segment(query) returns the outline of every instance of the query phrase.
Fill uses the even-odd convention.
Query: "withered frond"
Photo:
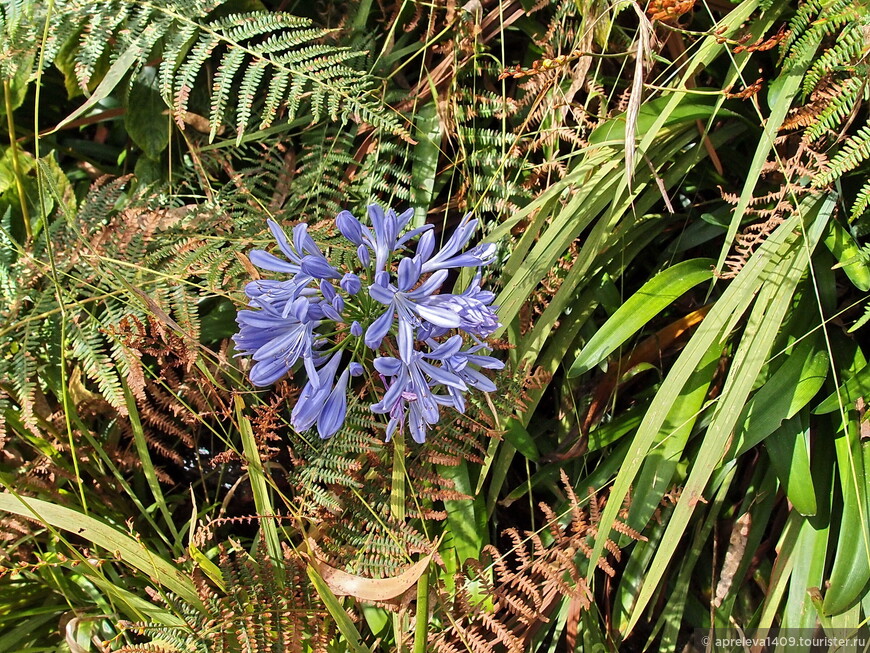
[[[489,653],[502,650],[525,651],[538,627],[550,620],[559,597],[570,599],[583,610],[591,609],[593,597],[585,578],[591,552],[590,539],[596,535],[601,509],[606,498],[591,494],[587,509],[582,506],[563,471],[562,482],[568,501],[567,508],[561,514],[546,504],[540,505],[547,522],[545,527],[552,537],[552,542],[546,545],[539,532],[520,532],[515,529],[506,530],[505,535],[513,545],[503,553],[490,544],[485,548],[486,560],[469,560],[455,580],[456,590],[452,600],[444,593],[440,598],[446,629],[429,637],[430,646],[441,653],[458,650],[471,650],[477,653]],[[612,528],[636,540],[645,540],[643,536],[623,523],[628,511],[624,506]],[[617,572],[603,556],[595,564],[611,577]],[[621,551],[613,540],[607,539],[605,549],[618,560]],[[562,515],[571,516],[567,524],[562,523]]]
[[[252,653],[261,651],[292,652],[312,651],[325,653],[335,632],[335,627],[306,573],[307,563],[299,553],[289,547],[285,549],[283,559],[276,564],[269,556],[262,542],[253,557],[236,545],[221,545],[217,563],[224,588],[219,588],[198,569],[191,576],[204,609],[199,609],[172,595],[155,598],[182,619],[183,625],[169,626],[153,623],[121,623],[123,628],[138,638],[146,638],[149,642],[122,647],[117,651],[124,653],[147,650],[151,641],[178,650],[203,652],[230,650]]]

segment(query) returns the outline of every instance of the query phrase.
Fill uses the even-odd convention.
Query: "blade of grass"
[[[255,505],[260,521],[260,526],[272,564],[279,568],[283,559],[283,555],[274,518],[276,514],[270,496],[267,480],[254,436],[251,423],[244,414],[245,406],[244,401],[241,396],[235,394],[234,399],[235,413],[241,436],[244,455],[246,462]]]
[[[166,503],[150,454],[142,425],[140,420],[136,403],[128,384],[122,380],[122,387],[138,457],[141,464],[143,473],[157,505],[175,541],[179,541],[179,534],[171,514]]]
[[[154,582],[159,584],[191,604],[202,606],[192,581],[180,570],[169,562],[161,558],[131,537],[96,519],[73,510],[40,499],[20,497],[10,493],[0,495],[0,510],[30,518],[34,518],[42,523],[77,535],[117,555],[122,561],[143,572]]]
[[[800,89],[804,74],[815,59],[814,54],[821,40],[820,35],[816,43],[807,43],[807,47],[800,50],[806,57],[801,60],[796,60],[772,83],[769,95],[773,100],[770,115],[764,120],[764,129],[745,176],[746,180],[740,194],[738,203],[735,207],[717,265],[717,269],[721,269],[731,248],[738,229],[753,197],[754,190],[761,177],[761,170],[767,161],[779,133],[779,129]]]
[[[478,559],[487,540],[487,525],[484,512],[478,504],[479,500],[474,496],[468,468],[468,462],[463,460],[458,466],[439,466],[438,470],[442,477],[452,480],[456,491],[468,495],[469,499],[453,500],[445,500],[444,504],[447,515],[445,530],[453,536],[444,537],[453,547],[456,557],[456,563],[461,566],[468,558]]]
[[[693,259],[685,261],[666,269],[655,276],[624,302],[605,324],[599,328],[569,369],[568,377],[578,376],[594,367],[620,346],[662,310],[694,286],[712,278],[712,259]]]
[[[791,303],[791,297],[808,263],[808,254],[815,246],[835,205],[835,198],[826,197],[814,204],[808,235],[811,241],[806,244],[790,231],[785,236],[783,246],[774,251],[773,265],[768,264],[761,288],[746,326],[746,330],[735,355],[721,395],[682,494],[663,538],[662,545],[651,566],[638,600],[638,604],[627,628],[628,633],[636,625],[670,563],[671,554],[680,539],[697,503],[701,499],[711,473],[717,468],[728,446],[733,429],[761,368],[765,363],[781,323]]]
[[[778,477],[787,496],[795,509],[804,516],[815,515],[817,511],[816,492],[810,467],[809,438],[809,421],[806,415],[802,413],[787,420],[765,440],[772,467]]]
[[[314,587],[344,638],[347,649],[355,653],[372,653],[364,645],[360,634],[334,593],[331,591],[313,565],[308,565],[307,574]]]

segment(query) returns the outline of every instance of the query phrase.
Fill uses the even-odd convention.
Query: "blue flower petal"
[[[323,255],[313,254],[308,254],[302,260],[301,265],[302,271],[316,278],[325,279],[336,278],[340,278],[341,276],[334,267],[330,265]]]
[[[484,392],[495,392],[497,389],[496,385],[488,378],[478,371],[471,368],[467,368],[464,373],[469,384],[473,387]]]
[[[260,387],[271,385],[288,373],[289,368],[281,359],[273,358],[261,362],[257,362],[250,370],[249,377],[253,384]]]
[[[453,336],[444,342],[439,344],[432,341],[428,343],[432,349],[429,354],[423,354],[426,358],[439,360],[454,356],[461,348],[463,343],[462,336],[457,334]]]
[[[357,246],[362,245],[363,241],[362,232],[362,225],[349,211],[341,211],[336,218],[336,224],[342,235]]]
[[[335,386],[327,399],[317,420],[317,430],[322,439],[328,438],[335,434],[344,424],[347,408],[347,387],[350,371],[347,367],[339,378]]]
[[[396,218],[396,223],[400,233],[407,225],[415,213],[413,208],[407,208],[403,213],[399,214]]]
[[[367,347],[374,350],[380,347],[381,342],[389,331],[393,323],[394,317],[394,312],[391,307],[369,326],[366,332],[364,341]]]
[[[408,423],[413,440],[419,444],[423,444],[425,441],[427,428],[421,411],[412,407],[409,412]]]
[[[369,295],[377,301],[385,305],[390,305],[395,297],[395,292],[393,289],[376,284],[374,284],[369,287]]]
[[[272,271],[293,274],[298,274],[301,270],[299,265],[285,261],[263,250],[253,250],[247,255],[254,265],[260,268]]]
[[[419,361],[419,366],[435,383],[455,388],[462,391],[466,391],[468,387],[464,381],[456,375],[444,369],[428,363],[424,361]]]
[[[364,268],[368,268],[370,266],[371,262],[369,250],[365,245],[360,245],[357,249],[357,256],[360,262]]]
[[[373,364],[376,370],[380,373],[386,376],[397,376],[401,370],[403,365],[402,361],[393,357],[379,357],[374,359]]]
[[[398,268],[398,287],[399,291],[404,292],[410,290],[417,282],[420,276],[419,267],[415,264],[413,259],[405,257],[401,259]]]
[[[431,232],[434,226],[430,224],[425,224],[406,233],[399,238],[396,243],[396,250],[398,250],[404,246],[408,242],[427,232]],[[418,246],[418,252],[419,250],[419,244]]]
[[[380,238],[384,235],[385,227],[384,223],[385,221],[385,213],[379,205],[375,204],[367,205],[367,212],[373,228],[374,228],[376,237]]]
[[[419,239],[415,256],[417,258],[422,262],[428,261],[434,251],[435,241],[434,231],[427,231]]]
[[[313,239],[308,232],[306,223],[300,223],[295,226],[293,232],[293,238],[296,249],[300,254],[305,253],[312,255],[322,255],[319,249]]]
[[[300,263],[300,258],[297,253],[293,251],[283,230],[276,222],[270,219],[267,219],[267,223],[272,234],[280,248],[287,258],[296,263]]]
[[[406,362],[410,362],[414,353],[414,326],[407,320],[400,317],[398,321],[398,347],[401,359]]]
[[[319,307],[323,312],[325,316],[332,320],[336,322],[342,321],[342,317],[340,313],[333,307],[333,305],[325,301],[319,303]]]
[[[440,289],[450,273],[446,270],[439,270],[430,276],[417,288],[407,293],[408,298],[416,300],[427,297],[433,294]]]
[[[319,288],[322,294],[327,301],[332,301],[333,298],[337,296],[336,292],[332,285],[326,279],[322,279],[319,284]]]
[[[436,326],[444,328],[456,328],[460,326],[461,322],[460,316],[456,313],[448,309],[442,308],[436,305],[430,305],[418,304],[415,309],[420,317]]]
[[[361,280],[355,273],[346,273],[342,278],[340,282],[341,288],[350,295],[355,295],[361,290]]]

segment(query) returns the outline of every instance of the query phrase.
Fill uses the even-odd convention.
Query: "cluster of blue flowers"
[[[379,378],[384,393],[371,407],[372,413],[388,415],[387,440],[406,423],[415,442],[424,443],[428,427],[439,422],[441,406],[450,406],[463,413],[465,405],[464,395],[471,387],[489,393],[497,389],[480,369],[501,369],[504,363],[486,354],[485,339],[501,325],[491,305],[495,294],[482,289],[480,269],[462,294],[439,293],[452,269],[485,266],[495,258],[495,245],[481,244],[464,253],[478,223],[467,215],[437,253],[432,225],[406,230],[414,210],[399,214],[372,204],[368,207],[369,228],[345,210],[335,218],[339,232],[355,247],[359,266],[349,271],[339,270],[328,261],[302,223],[294,227],[291,240],[273,220],[267,221],[284,259],[260,249],[250,252],[250,260],[260,268],[289,275],[285,280],[256,280],[244,288],[253,309],[238,312],[239,332],[233,337],[239,354],[253,358],[250,379],[256,386],[268,386],[290,372],[300,359],[308,377],[291,415],[291,425],[300,432],[315,427],[322,438],[333,436],[345,422],[351,378],[364,376],[375,387]]]

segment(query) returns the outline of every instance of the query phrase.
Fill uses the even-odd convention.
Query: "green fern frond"
[[[806,137],[811,141],[820,137],[828,131],[835,132],[847,116],[851,114],[857,102],[861,100],[861,95],[866,85],[867,80],[858,75],[855,75],[847,78],[837,86],[837,92],[826,107],[819,113],[814,122],[807,130]]]
[[[151,641],[118,648],[119,653],[134,653],[138,651],[181,651],[190,652],[237,651],[241,653],[277,653],[310,651],[314,653],[326,653],[336,630],[305,572],[307,564],[296,552],[288,551],[283,561],[282,581],[277,578],[272,563],[261,546],[252,556],[235,546],[229,553],[223,545],[217,563],[226,586],[226,592],[218,592],[200,580],[198,590],[203,608],[199,609],[173,595],[162,596],[162,602],[180,621],[180,625],[170,626],[154,623],[122,624],[126,630]]]
[[[126,414],[124,395],[120,380],[113,361],[106,351],[106,344],[99,331],[86,327],[82,328],[73,321],[68,325],[68,336],[70,343],[70,351],[72,359],[79,362],[85,374],[96,383],[102,396],[115,408],[122,414]]]
[[[804,34],[809,27],[815,16],[819,14],[825,4],[825,0],[809,0],[800,6],[795,14],[790,21],[790,33],[783,42],[782,47],[784,53],[788,52],[800,36]]]
[[[21,63],[43,46],[42,60],[46,66],[52,64],[63,48],[74,57],[70,73],[84,92],[93,86],[108,67],[128,56],[125,80],[133,79],[144,66],[159,58],[158,86],[166,102],[175,110],[180,127],[190,106],[192,91],[215,65],[208,110],[213,140],[222,124],[234,124],[239,140],[257,115],[260,129],[270,126],[283,113],[289,122],[304,114],[317,122],[326,116],[335,121],[361,121],[405,139],[407,135],[398,114],[390,112],[376,95],[373,78],[348,64],[365,53],[331,44],[332,31],[314,27],[310,20],[278,12],[256,11],[211,18],[211,12],[223,3],[218,0],[194,0],[183,3],[161,0],[151,3],[138,3],[131,0],[108,0],[97,4],[71,0],[57,0],[51,12],[37,4],[25,20],[17,14],[6,17],[7,8],[0,7],[0,32],[8,41],[0,51],[0,75],[10,80]],[[49,22],[49,42],[42,44],[42,29]]]
[[[177,28],[167,33],[158,75],[160,92],[164,99],[172,98],[176,76],[175,70],[182,65],[184,56],[189,52],[191,44],[198,34],[198,26],[194,23],[187,23],[176,26]]]
[[[172,103],[178,115],[177,120],[181,121],[181,117],[187,112],[191,93],[197,78],[200,74],[206,61],[211,57],[213,52],[221,42],[219,35],[207,33],[201,36],[183,63],[175,73],[173,83],[173,90]]]
[[[859,190],[853,203],[850,212],[849,221],[854,222],[862,218],[870,207],[870,180],[866,180]]]
[[[255,59],[244,76],[239,86],[239,95],[238,110],[236,118],[239,125],[250,125],[255,100],[257,96],[257,92],[268,69],[269,65],[265,59]],[[274,119],[280,99],[279,95],[278,104],[268,107],[260,124],[260,130],[268,127]],[[212,123],[212,140],[216,132],[216,124]]]
[[[274,121],[280,106],[286,95],[287,87],[291,77],[289,70],[276,70],[269,80],[262,113],[262,118],[259,128],[264,129]],[[257,78],[262,78],[268,65],[264,59],[254,63],[249,74],[251,80],[247,88],[243,83],[242,94],[244,98],[244,106],[252,105],[253,91],[259,84],[259,79],[256,80],[256,87],[253,82]],[[294,101],[298,109],[298,94],[294,94]],[[247,113],[243,111],[239,114],[244,117]],[[247,77],[245,81],[249,81]]]
[[[312,220],[324,219],[334,217],[346,205],[349,192],[348,171],[358,164],[353,158],[354,132],[329,126],[304,132],[300,137],[300,147],[297,152],[295,173],[293,185],[297,190],[286,198],[282,205],[284,215],[294,215]]]
[[[365,182],[365,187],[360,189],[365,197],[382,197],[388,205],[397,205],[409,201],[411,197],[411,175],[407,144],[388,141],[384,141],[379,146],[375,156],[369,156],[364,160],[360,174],[361,181]]]
[[[867,324],[870,320],[870,303],[864,307],[864,312],[861,317],[857,319],[853,325],[848,329],[848,333],[853,333],[857,331]]]
[[[36,381],[37,361],[31,350],[37,344],[32,337],[24,337],[17,344],[18,350],[11,355],[11,360],[2,360],[11,380],[11,388],[13,392],[13,398],[21,408],[23,421],[27,424],[32,417],[36,388]]]
[[[288,15],[267,13],[253,14],[234,14],[202,26],[199,38],[174,75],[174,100],[179,111],[186,110],[190,91],[203,65],[219,46],[226,48],[214,82],[210,121],[214,124],[224,123],[227,116],[226,106],[235,84],[244,85],[244,92],[239,93],[236,105],[236,128],[240,138],[244,133],[253,110],[253,100],[264,76],[280,75],[281,83],[269,86],[266,110],[260,126],[267,127],[271,122],[277,98],[282,96],[288,111],[288,121],[296,118],[305,97],[307,109],[316,123],[324,114],[335,120],[348,118],[351,114],[393,133],[402,132],[398,120],[368,96],[372,88],[367,76],[347,66],[345,62],[360,55],[347,49],[315,43],[328,35],[327,31],[312,28],[309,21]],[[287,87],[282,78],[287,75],[291,83]]]
[[[825,186],[870,158],[870,125],[866,125],[848,138],[842,147],[830,162],[828,169],[825,173],[817,176],[812,180],[812,185],[817,188]]]
[[[783,43],[783,52],[787,53],[786,66],[789,60],[799,59],[803,50],[809,42],[833,34],[846,20],[840,13],[845,11],[850,12],[855,4],[853,0],[811,0],[800,7],[790,22],[790,33]]]
[[[802,87],[805,94],[809,94],[816,86],[823,76],[834,71],[840,71],[862,56],[865,46],[865,39],[862,27],[858,22],[852,21],[845,24],[838,36],[836,44],[824,52],[821,57],[817,58],[810,69],[806,74],[802,82]]]

